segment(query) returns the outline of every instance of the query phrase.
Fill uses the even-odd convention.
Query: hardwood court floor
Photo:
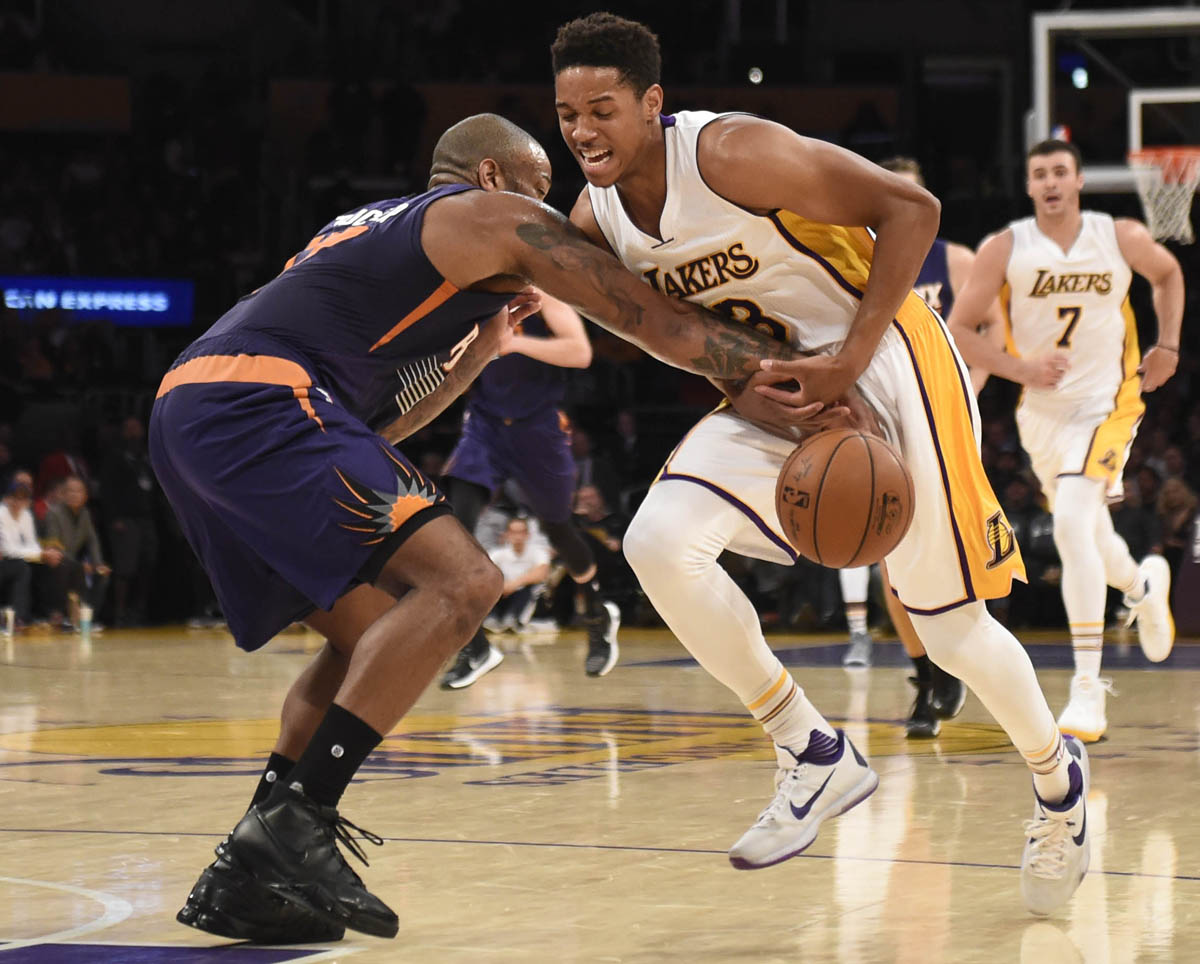
[[[584,678],[582,637],[573,633],[527,643],[506,636],[507,661],[473,688],[455,694],[432,689],[371,760],[342,803],[349,818],[388,838],[362,875],[401,915],[401,935],[391,942],[352,935],[333,947],[274,950],[237,946],[176,924],[173,916],[215,844],[238,818],[275,734],[277,707],[317,639],[287,634],[256,655],[241,654],[223,634],[173,631],[110,632],[86,644],[74,638],[0,640],[0,964],[7,962],[418,961],[770,962],[1103,962],[1200,960],[1200,837],[1196,817],[1200,707],[1200,646],[1180,645],[1165,668],[1146,670],[1135,647],[1108,645],[1105,664],[1120,696],[1109,701],[1110,738],[1092,747],[1092,870],[1071,904],[1049,921],[1033,919],[1020,905],[1017,868],[1031,802],[1028,774],[974,698],[936,742],[907,743],[899,727],[912,697],[897,644],[876,645],[877,667],[848,674],[829,639],[772,639],[819,707],[847,728],[882,776],[880,789],[866,804],[828,824],[808,854],[759,873],[735,873],[724,853],[772,796],[770,747],[727,692],[692,664],[665,631],[627,630],[621,664],[604,680]],[[1056,713],[1066,697],[1069,655],[1063,645],[1030,646]]]

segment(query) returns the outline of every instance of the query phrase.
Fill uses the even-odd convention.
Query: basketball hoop
[[[1128,157],[1151,234],[1158,240],[1175,240],[1190,244],[1195,240],[1190,218],[1190,212],[1193,196],[1200,181],[1200,147],[1162,147],[1144,149],[1130,153]]]

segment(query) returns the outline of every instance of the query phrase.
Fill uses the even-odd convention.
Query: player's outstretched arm
[[[941,204],[923,188],[837,146],[801,136],[781,125],[748,116],[729,116],[712,122],[701,133],[698,145],[698,161],[706,183],[719,195],[745,208],[762,213],[785,209],[816,223],[875,229],[875,237],[870,272],[859,307],[845,342],[836,356],[818,356],[781,366],[766,366],[799,379],[805,397],[827,403],[843,395],[870,363],[880,339],[913,286],[938,230]]]
[[[1132,219],[1118,219],[1115,224],[1118,243],[1122,253],[1132,270],[1145,277],[1152,287],[1152,296],[1158,327],[1158,340],[1144,355],[1139,371],[1143,374],[1142,391],[1154,391],[1174,374],[1178,362],[1185,295],[1183,274],[1178,261],[1164,246],[1154,241],[1144,224]]]
[[[428,257],[445,278],[459,288],[476,287],[510,290],[528,282],[570,305],[595,322],[672,365],[694,373],[722,378],[749,378],[764,358],[787,359],[796,354],[787,346],[754,329],[723,318],[696,305],[659,294],[623,268],[616,259],[600,250],[558,213],[540,203],[508,193],[466,192],[439,200],[428,208],[421,240]]]

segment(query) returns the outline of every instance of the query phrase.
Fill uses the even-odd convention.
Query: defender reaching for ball
[[[1029,909],[1044,914],[1067,900],[1079,884],[1089,854],[1084,817],[1088,766],[1083,746],[1060,735],[1024,649],[986,610],[983,600],[1004,595],[1024,571],[1019,551],[978,459],[978,415],[964,369],[943,323],[911,289],[938,227],[939,204],[928,192],[852,154],[755,117],[692,112],[664,115],[657,38],[644,26],[609,14],[594,14],[561,27],[552,50],[559,129],[589,182],[572,210],[572,221],[655,289],[730,315],[817,355],[783,363],[765,362],[766,374],[729,388],[733,403],[703,418],[673,452],[626,533],[625,552],[657,610],[702,666],[733,690],[774,740],[779,767],[776,796],[729,853],[734,867],[768,867],[807,848],[822,821],[856,805],[876,788],[875,772],[812,705],[765,643],[754,608],[716,562],[724,549],[780,563],[795,556],[776,526],[773,499],[776,477],[795,445],[756,426],[758,420],[789,426],[798,412],[841,399],[855,386],[877,412],[888,440],[899,446],[917,488],[913,523],[887,561],[892,583],[934,661],[964,679],[1003,726],[1032,769],[1037,800],[1022,862],[1022,889]],[[762,383],[797,378],[798,392]]]
[[[156,474],[211,579],[238,646],[258,650],[293,620],[302,619],[328,641],[292,686],[283,707],[279,738],[251,804],[177,915],[181,922],[224,936],[267,942],[339,938],[346,927],[386,937],[398,933],[398,916],[351,869],[336,843],[363,855],[337,805],[361,764],[417,700],[444,660],[464,645],[501,593],[501,574],[457,520],[434,485],[383,440],[398,443],[445,408],[496,353],[506,330],[539,307],[532,282],[629,339],[687,369],[731,378],[750,376],[762,357],[788,357],[791,350],[754,331],[649,291],[539,202],[550,185],[550,165],[540,144],[510,122],[486,113],[466,120],[471,137],[443,139],[434,151],[434,187],[418,196],[372,203],[334,219],[272,279],[242,299],[179,356],[159,387],[151,418],[150,451]],[[471,145],[470,156],[447,157],[449,140]],[[479,190],[485,177],[501,190]]]

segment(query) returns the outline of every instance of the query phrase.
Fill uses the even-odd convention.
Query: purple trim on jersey
[[[778,217],[777,210],[771,212],[767,215],[781,235],[792,247],[814,260],[826,270],[842,288],[860,300],[863,298],[863,292],[852,284],[829,262],[816,252],[804,245],[789,232]]]
[[[660,122],[663,128],[675,127],[676,123],[676,117],[672,114],[660,114]]]
[[[798,557],[797,551],[788,543],[772,531],[761,517],[748,505],[726,490],[707,480],[692,475],[668,472],[663,472],[656,481],[677,480],[692,482],[711,491],[744,513],[770,541],[787,554],[794,564]]]
[[[965,549],[954,513],[953,505],[946,464],[937,432],[931,404],[911,342],[907,334],[899,323],[893,319],[892,324],[901,336],[907,349],[926,413],[927,421],[937,456],[948,508],[967,597],[963,602],[970,602],[976,599]]]

